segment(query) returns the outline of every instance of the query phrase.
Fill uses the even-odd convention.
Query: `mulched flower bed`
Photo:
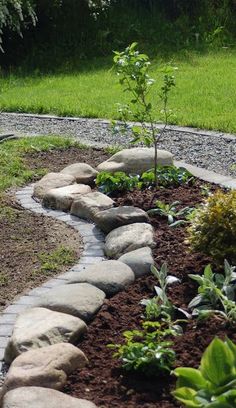
[[[106,347],[108,343],[122,343],[123,339],[122,333],[126,330],[132,330],[140,327],[143,308],[139,302],[144,298],[154,297],[153,285],[157,283],[153,275],[138,279],[131,287],[115,296],[104,304],[94,321],[90,324],[88,333],[78,345],[88,357],[89,365],[85,368],[74,373],[69,379],[65,392],[76,397],[89,399],[99,407],[139,408],[172,408],[182,406],[172,398],[171,393],[175,386],[175,377],[163,375],[149,377],[133,372],[127,372],[121,369],[119,360],[112,358],[113,350]],[[157,216],[150,219],[155,231],[156,247],[153,252],[156,264],[159,268],[164,261],[168,263],[170,274],[181,278],[181,283],[170,286],[169,293],[170,298],[176,306],[186,308],[189,301],[196,295],[196,286],[188,277],[189,273],[202,273],[205,266],[210,262],[214,265],[211,259],[199,253],[190,252],[187,245],[185,227],[170,228],[166,220]],[[216,318],[210,318],[206,322],[198,323],[194,319],[185,324],[183,335],[173,338],[176,355],[176,366],[185,366],[198,367],[202,353],[215,336],[223,337],[227,335],[236,342],[235,328],[227,328],[223,322]],[[153,207],[155,200],[160,200],[170,203],[176,200],[180,200],[183,206],[194,206],[203,200],[200,187],[203,183],[198,180],[194,186],[182,186],[177,188],[161,189],[154,192],[149,190],[126,193],[114,198],[118,205],[134,205],[147,210]]]

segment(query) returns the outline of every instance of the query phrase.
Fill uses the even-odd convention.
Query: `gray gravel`
[[[176,160],[181,160],[191,164],[211,170],[224,175],[236,176],[236,136],[213,132],[201,131],[189,128],[169,127],[160,143],[159,147],[171,151],[174,155]],[[85,144],[100,146],[122,145],[127,146],[129,143],[127,136],[120,134],[113,134],[111,130],[109,121],[104,120],[77,118],[62,118],[46,116],[20,114],[0,113],[0,128],[1,132],[14,132],[19,135],[48,135],[48,134],[73,136]]]

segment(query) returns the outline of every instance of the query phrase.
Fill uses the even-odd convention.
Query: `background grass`
[[[74,116],[108,118],[118,118],[116,103],[121,102],[126,102],[127,98],[122,91],[115,73],[112,69],[112,58],[103,58],[90,63],[86,62],[75,71],[64,73],[57,73],[49,75],[13,73],[9,74],[0,80],[0,85],[2,92],[0,96],[0,110],[7,111],[41,113],[49,113],[64,116]],[[179,67],[176,76],[177,85],[170,98],[170,108],[174,110],[176,116],[172,123],[174,124],[191,126],[208,129],[214,129],[227,132],[236,133],[236,50],[222,49],[223,50],[205,53],[185,52],[174,55],[172,62]],[[168,62],[170,58],[160,58],[156,57],[153,61],[151,74],[157,81],[151,96],[153,101],[157,100],[160,81],[158,70],[160,64]],[[157,109],[157,120],[159,114]]]

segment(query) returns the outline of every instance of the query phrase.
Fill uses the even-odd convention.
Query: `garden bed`
[[[124,341],[122,334],[125,330],[139,329],[144,308],[139,302],[144,298],[150,298],[154,296],[154,285],[159,284],[153,275],[139,279],[130,287],[106,302],[90,326],[89,331],[82,342],[78,344],[89,359],[89,366],[72,374],[65,391],[73,396],[89,399],[101,408],[118,407],[172,408],[182,406],[171,397],[171,392],[174,388],[176,380],[174,376],[164,375],[147,377],[139,373],[122,371],[120,362],[111,355],[115,352],[107,347],[108,343],[118,344]],[[196,294],[196,285],[187,277],[190,273],[202,274],[205,266],[210,262],[214,266],[212,259],[196,252],[190,252],[186,241],[186,233],[184,225],[173,229],[169,226],[166,219],[156,216],[151,218],[151,223],[155,230],[156,247],[153,252],[156,264],[159,268],[163,262],[167,262],[170,274],[180,278],[181,282],[170,287],[169,296],[172,302],[177,306],[186,309],[189,302]],[[184,334],[173,338],[176,355],[175,366],[185,366],[198,367],[203,352],[215,336],[223,337],[227,335],[235,341],[236,337],[235,330],[226,328],[225,322],[216,318],[212,318],[198,325],[196,320],[190,320],[184,326]],[[169,203],[177,200],[181,201],[181,206],[194,206],[203,200],[202,182],[198,181],[192,186],[184,185],[177,188],[167,188],[154,191],[149,190],[124,193],[114,198],[118,205],[133,205],[146,210],[153,208],[155,200],[161,200]],[[212,191],[216,189],[215,185],[211,187]]]

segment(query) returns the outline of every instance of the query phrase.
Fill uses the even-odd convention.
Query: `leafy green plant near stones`
[[[173,366],[175,359],[175,353],[172,347],[172,342],[166,339],[168,337],[175,334],[173,330],[164,328],[157,322],[151,322],[147,321],[142,323],[141,330],[137,330],[127,331],[123,333],[124,339],[124,344],[109,344],[108,347],[117,350],[112,357],[120,359],[125,370],[131,370],[140,371],[148,375],[152,375],[159,374],[163,372],[170,372]]]
[[[201,206],[196,209],[191,220],[191,224],[187,231],[189,235],[188,239],[192,249],[212,256],[216,261],[220,263],[225,259],[234,264],[236,264],[236,194],[235,190],[224,192],[220,191],[220,190],[209,196]]]
[[[192,174],[186,169],[181,167],[179,168],[175,166],[164,166],[158,165],[156,170],[157,184],[160,187],[177,187],[183,184],[189,184],[194,182],[194,178]],[[155,179],[154,171],[153,169],[143,173],[141,177],[142,187],[146,186],[148,187],[154,185]]]
[[[130,95],[130,103],[123,105],[119,104],[118,110],[122,120],[122,124],[115,122],[114,127],[115,131],[120,131],[131,133],[133,137],[132,143],[141,142],[149,147],[153,145],[155,150],[154,167],[154,183],[157,187],[157,151],[158,143],[165,131],[172,112],[168,107],[168,100],[170,91],[175,85],[175,79],[174,72],[175,68],[170,65],[165,66],[162,71],[163,77],[158,96],[158,101],[154,107],[150,98],[150,91],[155,81],[149,75],[150,62],[149,57],[145,54],[140,54],[137,49],[137,43],[133,43],[122,52],[115,51],[114,61],[117,74],[119,77],[119,81],[125,92]],[[154,111],[159,111],[160,115],[160,119],[164,122],[164,127],[160,130],[155,126]],[[137,121],[141,124],[130,125],[127,121],[131,119]]]
[[[39,255],[39,259],[41,263],[41,267],[40,270],[45,273],[53,272],[57,272],[57,271],[61,266],[66,265],[71,265],[75,263],[76,259],[76,257],[73,250],[70,249],[63,246],[60,246],[50,254],[46,253],[43,253]]]
[[[216,337],[210,344],[205,351],[201,359],[201,363],[198,369],[183,367],[176,368],[173,372],[177,378],[177,382],[176,389],[173,393],[174,397],[183,404],[186,408],[235,408],[236,404],[236,346],[232,341],[227,338],[223,341]]]
[[[151,299],[144,299],[140,302],[145,308],[145,315],[146,319],[151,320],[157,320],[161,321],[163,325],[174,331],[177,334],[182,334],[182,328],[180,324],[188,318],[189,314],[181,308],[177,308],[169,299],[167,293],[167,289],[169,285],[180,282],[180,280],[174,276],[168,274],[168,268],[166,263],[163,263],[159,271],[155,266],[151,266],[151,271],[156,278],[160,286],[154,286],[155,291],[157,296],[156,296]],[[176,319],[177,313],[181,314],[185,319]]]
[[[137,187],[139,179],[138,176],[129,176],[122,172],[109,173],[104,171],[99,173],[96,178],[96,184],[99,188],[100,191],[106,194],[108,194],[112,192],[121,191],[130,191]]]
[[[189,304],[189,308],[193,310],[193,315],[201,319],[206,318],[212,315],[217,315],[229,322],[231,324],[236,324],[236,305],[235,301],[236,277],[235,267],[229,265],[229,264],[225,259],[224,266],[224,274],[217,273],[213,273],[211,265],[206,265],[203,275],[196,275],[190,274],[189,277],[198,283],[198,293]]]
[[[173,227],[183,224],[185,224],[189,222],[189,218],[188,218],[194,210],[194,208],[189,207],[185,207],[179,210],[177,210],[177,205],[178,207],[181,203],[179,201],[175,201],[171,204],[167,204],[159,200],[158,199],[155,203],[155,208],[149,210],[146,212],[150,215],[159,215],[163,217],[166,217],[170,226]],[[183,219],[177,219],[181,217],[185,218]]]

